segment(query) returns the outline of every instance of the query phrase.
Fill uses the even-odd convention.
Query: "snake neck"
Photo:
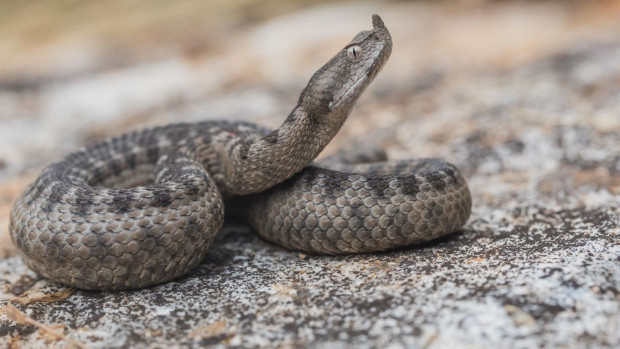
[[[280,128],[263,138],[280,154],[284,154],[288,161],[305,163],[302,168],[314,160],[333,138],[338,132],[350,114],[353,105],[336,111],[326,112],[301,105],[295,108],[280,127]]]
[[[389,32],[379,17],[373,15],[373,29],[360,32],[350,42],[312,76],[306,87],[301,94],[297,105],[278,129],[259,139],[237,139],[225,152],[227,156],[223,157],[223,170],[218,178],[220,186],[226,194],[240,195],[255,193],[269,188],[289,178],[312,162],[340,129],[361,94],[382,68],[391,53],[392,41]]]
[[[311,111],[299,104],[289,115],[280,127],[267,135],[255,141],[243,141],[236,143],[230,154],[229,162],[225,174],[224,192],[229,194],[240,195],[248,194],[265,190],[290,177],[300,171],[314,160],[340,129],[350,112],[350,108],[346,110],[340,110],[336,113],[322,114],[316,111]]]

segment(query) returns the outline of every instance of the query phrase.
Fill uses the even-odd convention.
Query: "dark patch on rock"
[[[147,156],[149,160],[149,162],[153,163],[157,163],[158,160],[160,156],[159,148],[157,147],[149,147],[147,150]]]

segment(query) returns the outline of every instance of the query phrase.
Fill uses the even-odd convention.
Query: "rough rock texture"
[[[41,142],[22,136],[20,142],[7,143],[0,159],[0,240],[5,243],[0,252],[0,305],[15,297],[7,288],[27,271],[6,240],[6,218],[12,200],[47,160],[88,141],[84,134],[100,137],[143,125],[209,117],[245,118],[275,126],[285,116],[308,75],[375,11],[381,13],[394,38],[394,52],[388,65],[363,99],[332,148],[369,143],[384,145],[392,158],[442,157],[460,167],[468,179],[474,202],[473,215],[463,231],[425,245],[387,253],[340,257],[305,256],[267,243],[242,226],[231,226],[217,239],[201,266],[190,275],[169,283],[141,291],[114,293],[77,292],[64,301],[17,306],[29,316],[93,348],[224,346],[257,348],[262,347],[358,348],[445,347],[620,347],[620,122],[620,4],[609,2],[502,3],[454,9],[425,4],[337,5],[294,12],[233,35],[234,41],[194,70],[205,75],[232,57],[250,57],[259,73],[244,71],[251,83],[240,83],[235,61],[214,80],[201,80],[200,74],[177,73],[189,69],[182,60],[78,77],[25,92],[1,90],[2,103],[19,115],[33,109],[24,99],[39,100],[31,117],[0,118],[2,134],[37,125],[54,125],[32,132]],[[174,90],[162,82],[161,89],[145,89],[127,104],[93,104],[94,112],[75,122],[81,108],[68,108],[66,98],[76,91],[114,101],[112,90],[131,81],[138,84],[161,80],[173,81]],[[20,325],[0,314],[0,345],[41,348],[66,346],[32,326]],[[322,28],[308,33],[308,23],[321,17],[327,24],[340,23],[327,40]],[[204,93],[184,95],[177,103],[161,102],[163,96],[175,100],[177,93],[208,85]],[[41,281],[32,288],[37,293],[53,293],[61,287]],[[277,41],[288,36],[306,39],[301,43]],[[270,38],[285,47],[263,47]],[[299,61],[291,58],[300,52],[310,54]]]

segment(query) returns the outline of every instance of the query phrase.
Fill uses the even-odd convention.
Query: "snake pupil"
[[[355,45],[350,47],[347,49],[347,54],[350,59],[357,59],[361,52],[361,48],[359,45]]]

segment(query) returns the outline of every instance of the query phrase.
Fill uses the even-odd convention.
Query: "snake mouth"
[[[342,94],[336,99],[331,102],[330,101],[329,107],[333,109],[334,108],[339,106],[345,101],[349,99],[354,95],[355,91],[358,91],[358,87],[362,84],[367,80],[368,76],[369,75],[365,74],[359,78]]]

